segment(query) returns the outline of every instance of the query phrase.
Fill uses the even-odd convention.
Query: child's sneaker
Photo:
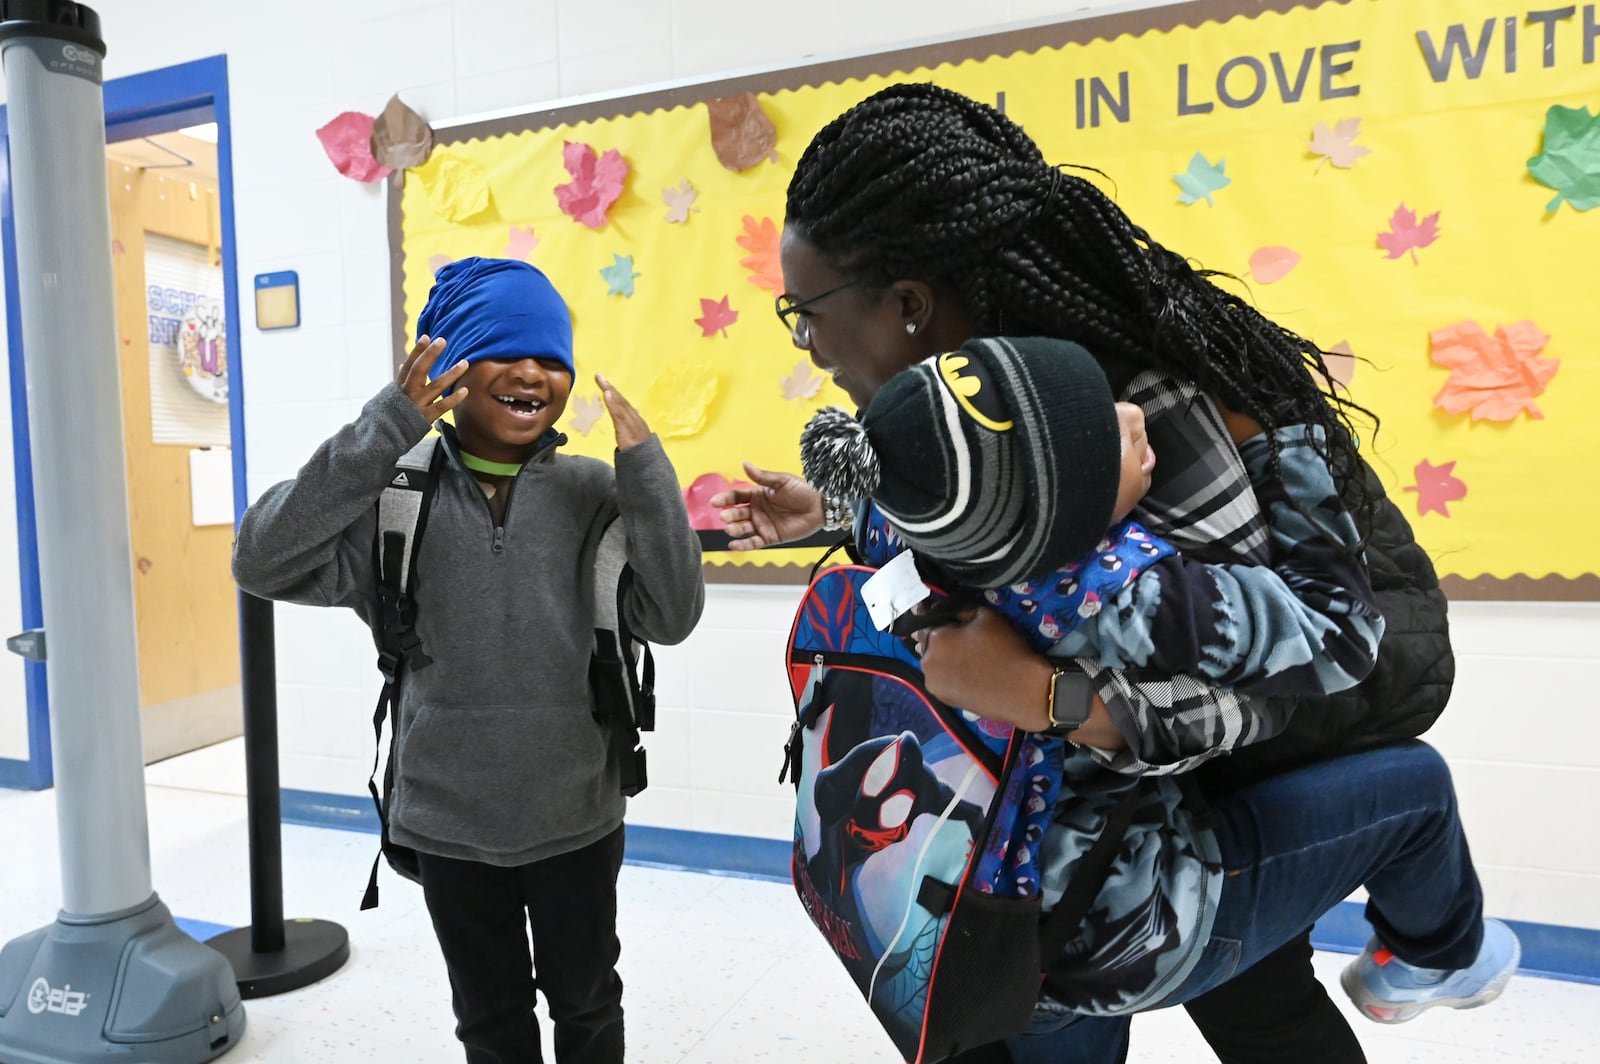
[[[1486,919],[1481,948],[1472,966],[1455,970],[1426,969],[1407,964],[1373,938],[1359,958],[1344,969],[1340,979],[1343,988],[1364,1015],[1377,1022],[1391,1024],[1408,1021],[1427,1008],[1444,1006],[1461,1009],[1482,1006],[1498,996],[1514,973],[1520,959],[1520,943],[1510,928],[1498,920]]]

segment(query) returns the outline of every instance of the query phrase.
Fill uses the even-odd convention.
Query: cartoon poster
[[[153,443],[228,446],[230,442],[228,407],[229,360],[225,331],[222,270],[211,264],[206,247],[147,233],[145,263]]]

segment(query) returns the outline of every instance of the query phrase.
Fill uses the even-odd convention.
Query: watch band
[[[853,503],[823,495],[824,520],[823,529],[831,531],[849,530],[853,526],[856,510]]]
[[[1053,738],[1062,738],[1086,724],[1092,712],[1094,689],[1088,677],[1075,669],[1057,666],[1052,674],[1046,708],[1049,725],[1042,733]]]

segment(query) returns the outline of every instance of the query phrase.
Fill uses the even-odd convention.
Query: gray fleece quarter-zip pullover
[[[691,528],[673,468],[656,436],[616,456],[616,470],[599,460],[558,453],[558,434],[514,477],[503,521],[497,524],[483,491],[462,464],[450,430],[445,432],[447,454],[430,508],[414,581],[417,633],[434,663],[402,676],[395,723],[395,779],[388,820],[393,841],[426,853],[512,867],[575,850],[610,834],[625,811],[616,768],[608,763],[605,729],[595,718],[587,675],[593,635],[592,551],[606,523],[620,511],[634,581],[621,607],[635,635],[661,645],[682,642],[700,618],[704,597],[699,540]],[[393,383],[366,404],[360,416],[320,446],[294,479],[271,487],[248,509],[240,525],[232,566],[239,587],[261,597],[310,605],[350,607],[371,627],[378,618],[373,553],[377,502],[399,458],[429,432],[429,422]]]

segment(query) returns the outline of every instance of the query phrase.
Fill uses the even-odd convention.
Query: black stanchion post
[[[279,790],[278,735],[276,707],[274,614],[271,602],[241,592],[240,607],[242,644],[241,668],[244,705],[248,839],[252,925],[251,946],[255,953],[277,953],[284,949],[282,886],[281,796]]]
[[[252,926],[226,932],[207,941],[232,963],[242,998],[273,996],[306,986],[333,973],[349,958],[348,934],[340,924],[317,919],[284,920],[282,890],[282,852],[276,697],[274,619],[272,602],[240,591],[239,608]]]

